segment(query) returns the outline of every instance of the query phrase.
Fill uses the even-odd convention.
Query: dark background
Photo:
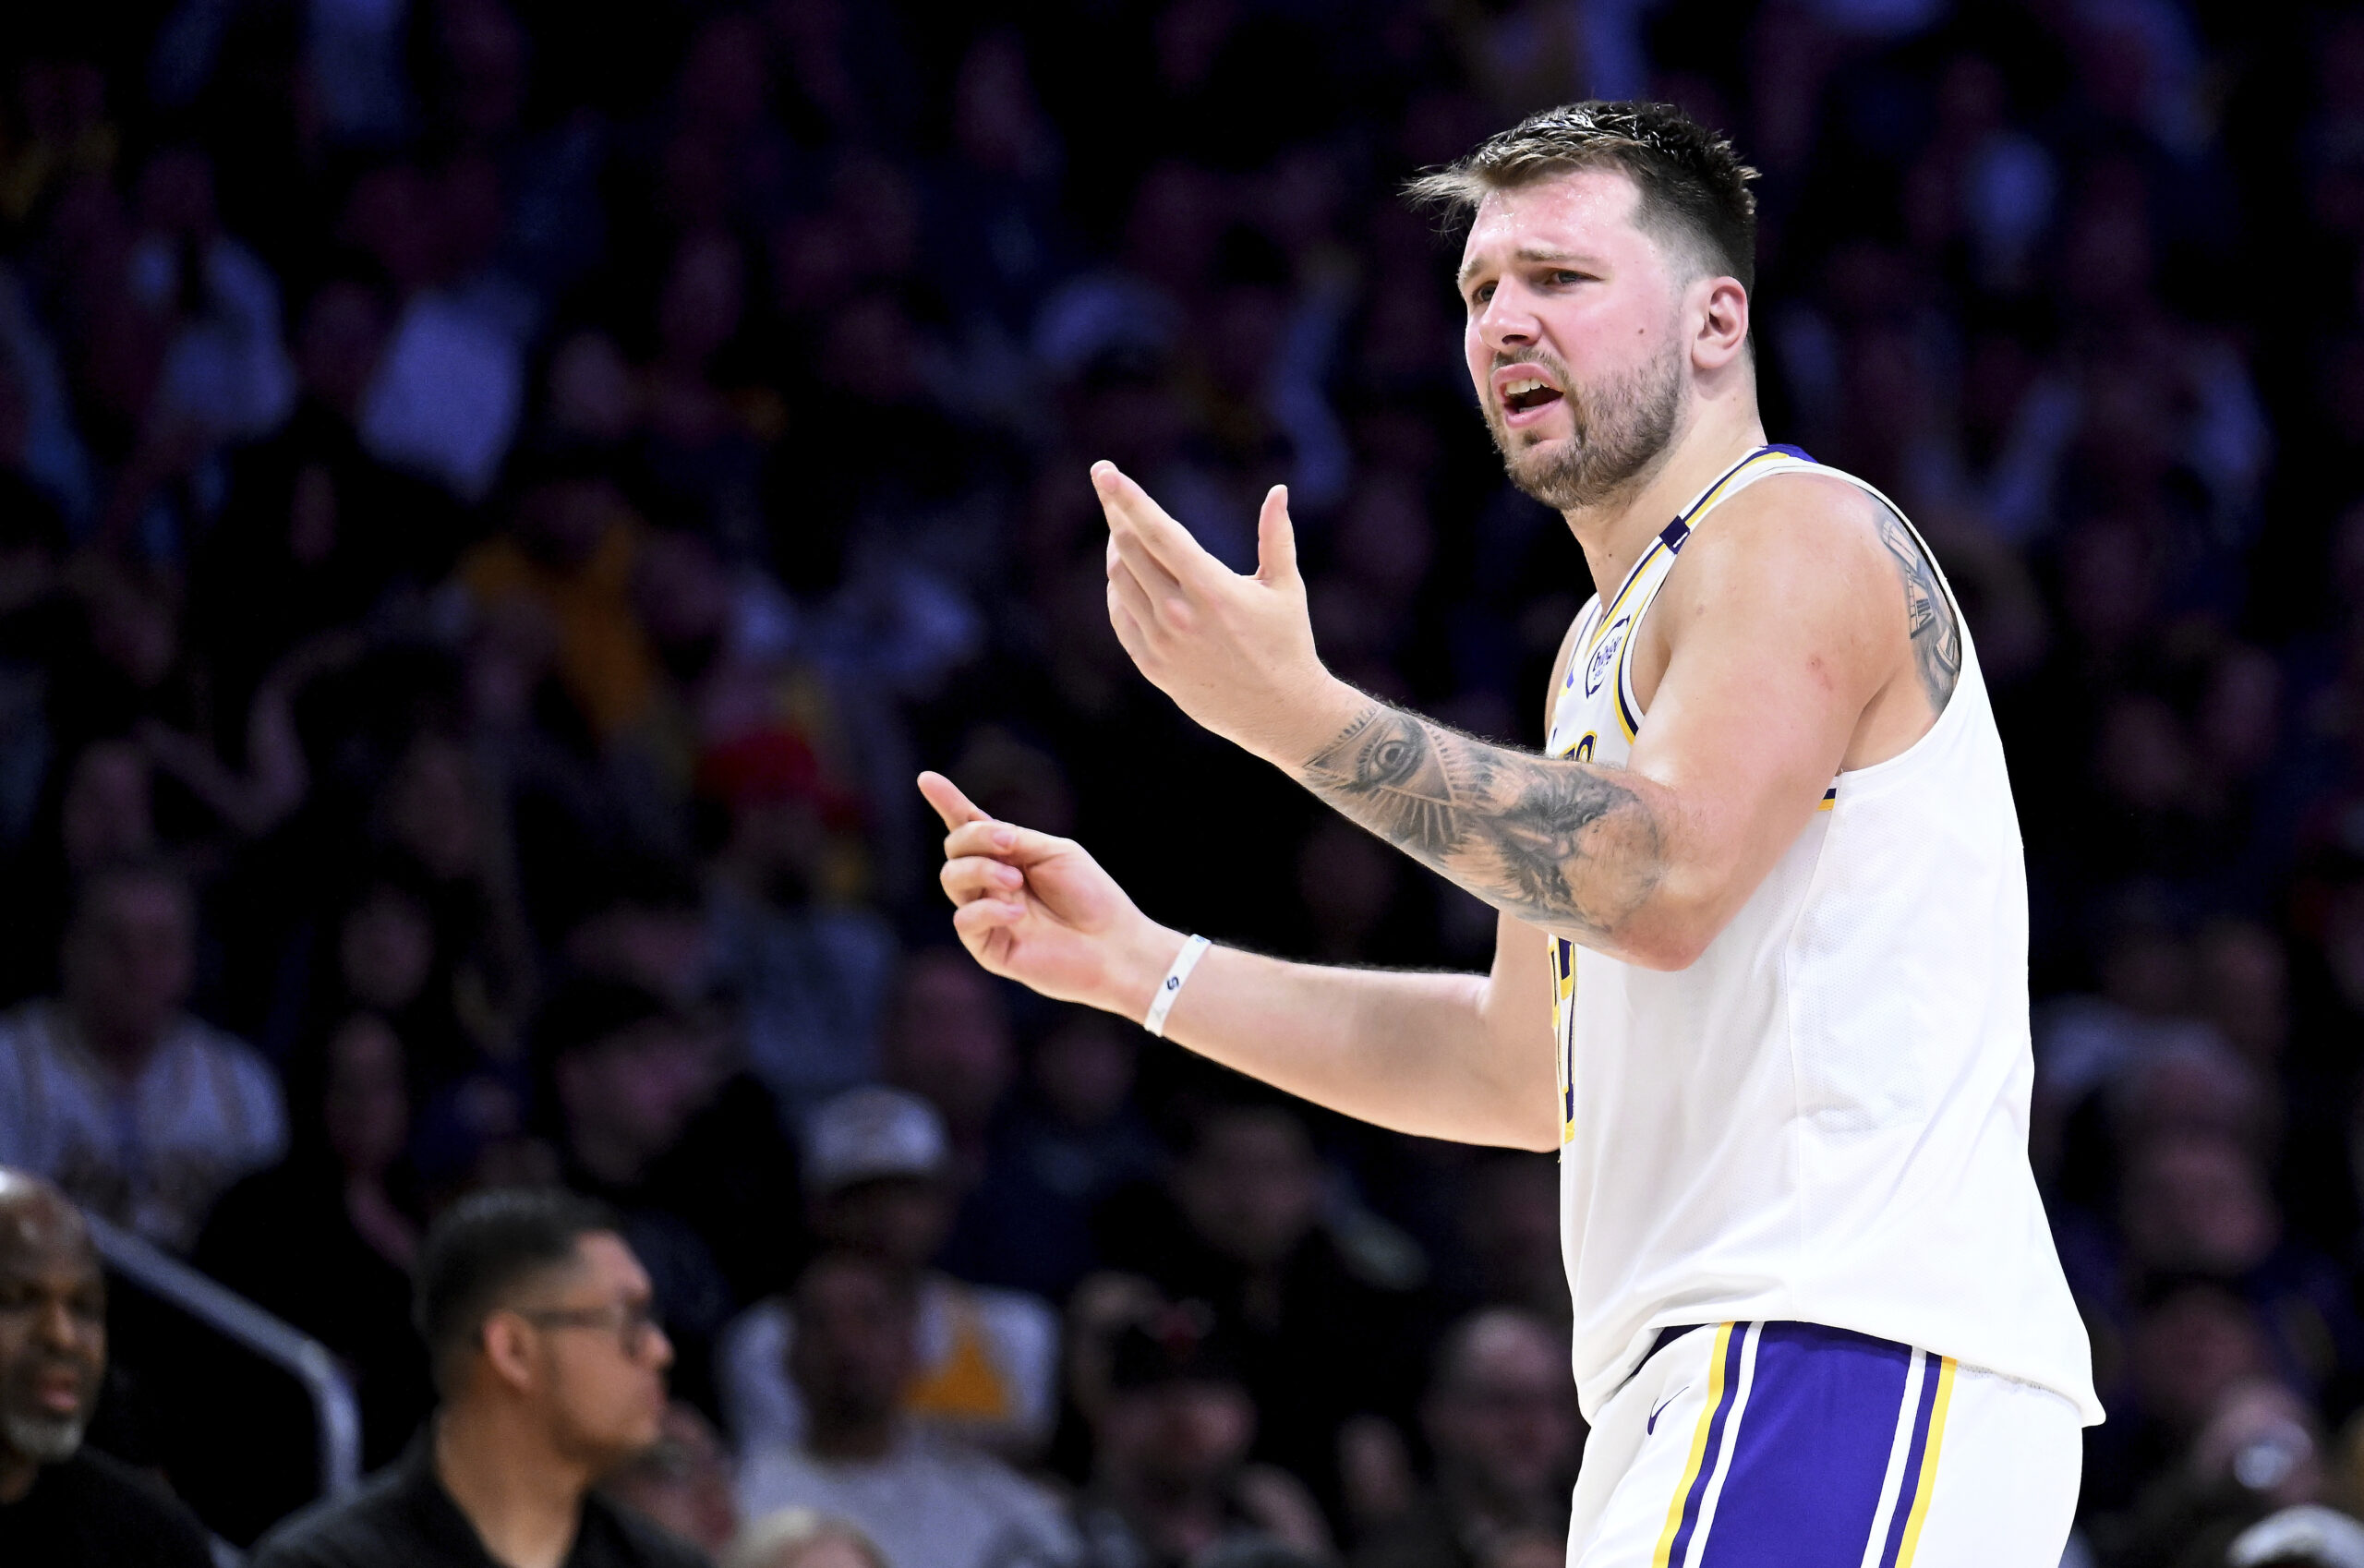
[[[370,5],[91,3],[9,9],[0,90],[0,968],[6,999],[45,995],[76,878],[119,853],[164,853],[199,889],[192,1010],[259,1050],[286,1087],[298,1162],[319,1154],[326,1042],[357,1007],[392,1019],[406,1085],[406,1153],[380,1176],[413,1224],[470,1184],[580,1170],[535,1043],[537,1016],[582,973],[630,978],[700,1019],[708,1055],[630,1197],[694,1235],[706,1299],[674,1312],[686,1395],[712,1405],[700,1337],[795,1269],[794,1116],[830,1086],[896,1076],[944,1102],[976,1195],[947,1260],[958,1273],[1061,1295],[1103,1254],[1009,1244],[1019,1127],[1073,1090],[1040,1043],[1068,1019],[925,958],[949,939],[913,771],[945,767],[995,813],[1079,837],[1160,921],[1294,955],[1373,964],[1481,965],[1491,917],[1188,724],[1133,673],[1106,626],[1090,460],[1115,457],[1235,565],[1267,484],[1290,482],[1323,655],[1346,678],[1481,733],[1534,743],[1546,662],[1589,587],[1565,530],[1503,484],[1459,365],[1452,239],[1404,210],[1394,187],[1533,109],[1582,95],[1666,97],[1729,132],[1763,175],[1756,347],[1767,431],[1880,484],[1924,527],[1966,604],[2008,742],[2030,860],[2039,1092],[2035,1154],[2113,1418],[2089,1443],[2090,1538],[2131,1562],[2242,1379],[2286,1385],[2321,1450],[2315,1492],[2348,1496],[2345,1423],[2364,1396],[2356,1143],[2364,929],[2364,18],[2342,7],[2201,0],[1176,1],[1172,5],[400,0]],[[1452,1310],[1491,1297],[1553,1305],[1500,1194],[1548,1187],[1549,1169],[1306,1116],[1325,1166],[1320,1227],[1383,1241],[1408,1368]],[[1117,1119],[1168,1146],[1240,1085],[1128,1037]],[[300,1321],[304,1262],[271,1247],[232,1271]],[[373,971],[350,930],[368,909],[398,955]]]

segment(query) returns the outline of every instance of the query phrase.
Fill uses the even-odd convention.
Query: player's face
[[[1683,410],[1687,363],[1679,329],[1681,288],[1667,253],[1634,223],[1639,194],[1628,175],[1612,169],[1589,169],[1489,195],[1480,205],[1465,245],[1459,285],[1467,313],[1464,352],[1483,411],[1513,482],[1545,503],[1565,511],[1599,505],[1623,489],[1670,445]]]

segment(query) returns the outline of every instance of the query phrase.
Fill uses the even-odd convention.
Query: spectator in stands
[[[918,1372],[918,1303],[911,1272],[875,1255],[839,1250],[824,1253],[806,1268],[793,1297],[797,1330],[788,1357],[804,1414],[799,1441],[751,1445],[743,1452],[738,1487],[741,1510],[751,1518],[787,1507],[807,1507],[844,1515],[868,1533],[896,1568],[979,1568],[1068,1563],[1075,1556],[1073,1542],[1052,1501],[998,1461],[911,1420],[904,1393]]]
[[[712,1554],[720,1554],[740,1533],[730,1456],[713,1429],[694,1406],[677,1399],[667,1407],[658,1441],[609,1476],[601,1487],[608,1496]]]
[[[655,1161],[671,1147],[711,1083],[704,1040],[658,996],[627,982],[587,978],[563,987],[544,1007],[537,1032],[552,1087],[570,1184],[613,1196],[635,1188]]]
[[[796,1151],[780,1102],[766,1082],[746,1065],[749,1023],[746,1001],[712,972],[716,928],[693,870],[652,858],[611,866],[615,880],[588,915],[565,935],[564,952],[579,974],[623,983],[673,1008],[681,1043],[694,1045],[700,1067],[695,1080],[710,1086],[669,1148],[649,1165],[639,1187],[644,1200],[686,1220],[712,1255],[735,1305],[756,1301],[790,1285],[809,1251],[801,1236],[804,1212]]]
[[[1524,1152],[1490,1152],[1464,1180],[1458,1236],[1469,1266],[1468,1290],[1478,1304],[1521,1307],[1550,1321],[1566,1324],[1572,1312],[1560,1235],[1558,1167],[1553,1158]]]
[[[968,1195],[945,1255],[946,1266],[971,1278],[1034,1292],[1062,1301],[1097,1261],[1090,1221],[1102,1201],[1132,1183],[1153,1178],[1163,1166],[1163,1152],[1133,1099],[1140,1030],[1106,1014],[1077,1009],[1063,1016],[1034,1047],[1021,1092],[995,1122],[983,1179]]]
[[[1561,1332],[1523,1309],[1497,1308],[1479,1311],[1458,1323],[1444,1340],[1420,1415],[1435,1465],[1434,1486],[1407,1514],[1365,1543],[1356,1555],[1356,1568],[1477,1568],[1492,1563],[1510,1544],[1538,1538],[1563,1547],[1581,1429]]]
[[[235,1185],[218,1202],[196,1246],[192,1260],[212,1276],[326,1345],[354,1369],[362,1407],[365,1464],[392,1462],[433,1403],[428,1370],[405,1309],[411,1269],[416,1260],[421,1216],[416,1184],[404,1154],[410,1127],[404,1045],[384,1018],[357,1011],[290,1065],[290,1100],[295,1129],[288,1159]],[[287,1266],[291,1254],[306,1260],[299,1270]],[[295,1441],[310,1441],[299,1426]]]
[[[252,1568],[481,1568],[488,1560],[519,1568],[689,1568],[705,1561],[697,1550],[603,1499],[593,1488],[601,1478],[660,1440],[670,1346],[658,1324],[649,1280],[608,1211],[573,1196],[546,1189],[478,1193],[443,1214],[426,1238],[417,1272],[415,1315],[429,1353],[441,1405],[432,1424],[401,1461],[353,1497],[322,1502],[282,1526],[259,1546]]]
[[[2083,1488],[2089,1507],[2112,1508],[2131,1504],[2151,1481],[2178,1465],[2215,1413],[2238,1387],[2274,1376],[2274,1355],[2267,1328],[2249,1305],[2223,1285],[2185,1278],[2162,1282],[2120,1342],[2102,1323],[2104,1347],[2117,1352],[2124,1382],[2105,1395],[2114,1418],[2088,1436]]]
[[[115,862],[91,871],[80,886],[61,948],[62,996],[24,1006],[0,1020],[0,1162],[48,1176],[73,1198],[173,1251],[187,1250],[216,1197],[239,1176],[274,1161],[287,1141],[280,1086],[257,1051],[185,1012],[193,975],[196,917],[190,890],[178,873],[160,862]]]
[[[0,983],[12,1002],[51,990],[56,982],[57,934],[64,928],[76,886],[98,865],[155,854],[159,837],[154,807],[156,771],[146,747],[128,734],[93,738],[52,768],[54,800],[42,803],[30,852],[7,869],[11,896],[0,917]]]
[[[471,502],[481,501],[492,486],[517,425],[524,396],[523,368],[515,343],[456,296],[448,271],[460,250],[447,192],[424,171],[399,162],[370,171],[356,182],[344,218],[345,233],[372,254],[399,297],[383,352],[361,410],[360,431],[371,452],[387,463],[416,469]]]
[[[156,151],[141,173],[138,195],[139,234],[127,265],[128,293],[148,312],[172,320],[172,340],[160,370],[158,394],[172,416],[196,425],[213,438],[250,438],[269,432],[284,417],[296,396],[296,376],[281,339],[280,307],[274,277],[252,250],[219,228],[211,162],[199,148],[170,145]]]
[[[2173,1465],[2162,1469],[2123,1514],[2095,1520],[2094,1544],[2110,1562],[2224,1564],[2229,1545],[2249,1526],[2279,1510],[2322,1502],[2327,1479],[2322,1434],[2310,1406],[2288,1388],[2268,1378],[2237,1381],[2223,1392],[2199,1432]],[[2280,1557],[2251,1560],[2282,1563]]]
[[[1089,1568],[1172,1568],[1209,1560],[1210,1554],[1292,1550],[1321,1561],[1330,1556],[1329,1533],[1317,1506],[1297,1482],[1279,1468],[1248,1462],[1260,1414],[1244,1383],[1235,1350],[1202,1303],[1186,1303],[1124,1324],[1108,1345],[1106,1387],[1092,1401],[1093,1453],[1090,1483],[1075,1512]]]
[[[1297,1112],[1274,1102],[1221,1104],[1200,1116],[1167,1186],[1120,1197],[1104,1209],[1099,1228],[1105,1264],[1149,1277],[1172,1299],[1207,1301],[1236,1347],[1242,1377],[1260,1414],[1256,1454],[1308,1480],[1328,1502],[1335,1494],[1337,1459],[1333,1435],[1346,1417],[1368,1412],[1408,1427],[1417,1372],[1402,1351],[1417,1334],[1422,1298],[1376,1269],[1372,1259],[1341,1246],[1324,1221],[1325,1170]]]
[[[2261,1161],[2241,1141],[2221,1131],[2194,1129],[2155,1133],[2129,1150],[2121,1159],[2123,1257],[2117,1261],[2121,1276],[2134,1284],[2189,1277],[2223,1282],[2250,1305],[2265,1331],[2280,1377],[2309,1395],[2348,1387],[2364,1365],[2364,1322],[2359,1322],[2349,1284],[2336,1264],[2284,1224]]]
[[[850,1522],[802,1508],[782,1510],[749,1526],[720,1561],[721,1568],[892,1568],[874,1543]]]
[[[89,1231],[72,1203],[49,1181],[0,1167],[0,1560],[46,1568],[204,1568],[212,1561],[203,1527],[150,1478],[85,1445],[84,1437],[106,1370],[107,1345],[104,1279]]]
[[[312,1026],[356,1007],[382,1015],[419,1055],[411,1067],[415,1082],[440,1085],[470,1066],[471,1048],[453,1005],[454,968],[440,950],[429,887],[405,861],[388,857],[346,895],[336,918],[321,935],[333,970],[313,978],[314,996],[306,1000]]]
[[[893,926],[874,910],[831,895],[831,861],[845,859],[830,832],[829,817],[845,814],[855,803],[828,782],[813,746],[792,729],[769,724],[711,747],[699,765],[699,788],[728,816],[728,830],[708,878],[717,970],[745,999],[748,1061],[795,1116],[805,1116],[827,1098],[875,1078],[878,1030],[897,958]]]
[[[980,1180],[987,1164],[989,1128],[1017,1071],[1016,1049],[999,983],[955,948],[941,947],[912,954],[899,980],[882,1044],[882,1066],[886,1080],[931,1103],[941,1116],[949,1142],[953,1174],[964,1188]]]
[[[956,1200],[948,1177],[949,1152],[941,1121],[927,1102],[895,1089],[853,1090],[824,1104],[808,1126],[805,1159],[814,1232],[824,1243],[863,1252],[902,1273],[916,1304],[916,1367],[903,1395],[906,1413],[923,1425],[941,1429],[1012,1458],[1029,1456],[1048,1438],[1055,1408],[1058,1321],[1046,1303],[1019,1292],[971,1285],[928,1266],[949,1232]],[[789,1302],[776,1297],[752,1308],[727,1329],[718,1357],[723,1403],[742,1449],[794,1444],[803,1437],[805,1417],[792,1376],[794,1320]]]
[[[518,494],[509,532],[475,547],[461,561],[457,577],[479,609],[491,610],[513,601],[544,616],[556,639],[556,672],[579,721],[600,746],[647,720],[658,695],[660,674],[630,598],[643,525],[616,487],[606,454],[579,443],[531,452],[519,461]]]
[[[2302,1504],[2280,1511],[2241,1533],[2226,1550],[2225,1562],[2234,1568],[2364,1568],[2364,1527],[2347,1515],[2320,1505]]]
[[[361,398],[380,359],[389,307],[375,285],[360,277],[332,276],[315,283],[301,318],[296,354],[302,395],[291,416],[268,439],[235,450],[229,460],[221,514],[193,557],[189,643],[206,659],[223,712],[243,713],[266,674],[305,641],[362,620],[392,594],[428,585],[447,570],[460,545],[461,510],[439,486],[367,452],[355,428]]]
[[[597,1197],[615,1209],[637,1256],[654,1278],[667,1329],[683,1356],[680,1379],[703,1392],[713,1338],[730,1317],[731,1305],[727,1285],[692,1216],[680,1212],[651,1186],[657,1162],[673,1149],[715,1085],[712,1043],[687,1018],[647,991],[619,980],[584,979],[570,983],[547,1002],[536,1031],[556,1115],[561,1178],[572,1189]]]

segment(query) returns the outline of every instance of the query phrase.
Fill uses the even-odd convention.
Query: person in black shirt
[[[80,1214],[56,1188],[37,1178],[0,1167],[0,1562],[59,1568],[205,1568],[211,1562],[206,1535],[193,1516],[139,1472],[81,1445],[106,1366],[105,1291],[100,1263]]]
[[[250,1568],[697,1568],[706,1561],[695,1549],[591,1491],[602,1476],[659,1440],[671,1347],[656,1321],[651,1284],[606,1209],[564,1192],[512,1190],[477,1193],[440,1218],[422,1247],[414,1306],[442,1404],[405,1456],[352,1497],[322,1503],[287,1522],[260,1543]]]

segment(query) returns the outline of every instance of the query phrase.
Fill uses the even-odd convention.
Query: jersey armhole
[[[1600,606],[1600,598],[1597,590],[1572,621],[1554,663],[1547,693],[1542,750],[1546,756],[1552,756],[1552,738],[1562,697],[1573,687],[1574,667],[1578,650]]]
[[[1629,745],[1635,742],[1645,713],[1631,685],[1630,653],[1639,641],[1644,622],[1679,561],[1679,553],[1675,561],[1660,573],[1631,616],[1627,632],[1616,653],[1614,681],[1615,715],[1622,735]]]

